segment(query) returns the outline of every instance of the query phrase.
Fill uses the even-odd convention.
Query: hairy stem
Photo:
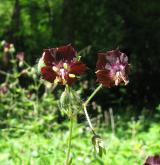
[[[93,92],[85,102],[84,104],[86,107],[91,100],[102,87],[102,84],[100,84]]]
[[[73,123],[73,117],[71,115],[70,119],[70,122],[69,135],[68,148],[66,161],[66,165],[70,165],[70,160],[71,160],[70,156],[71,146],[72,135]]]
[[[96,135],[96,134],[93,127],[89,116],[85,105],[84,108],[84,112],[88,123],[91,130],[94,135]]]
[[[91,130],[94,135],[96,135],[96,134],[93,127],[89,116],[87,110],[87,106],[88,104],[91,100],[97,93],[102,87],[102,84],[100,84],[93,92],[85,102],[84,101],[83,108],[84,112],[88,123]]]

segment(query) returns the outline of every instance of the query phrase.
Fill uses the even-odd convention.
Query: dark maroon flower
[[[118,50],[114,50],[104,53],[99,53],[98,55],[98,59],[96,67],[96,71],[97,81],[103,85],[107,87],[111,87],[115,85],[117,86],[118,85],[122,82],[126,83],[125,84],[125,85],[129,82],[128,79],[128,73],[130,64],[129,66],[128,61],[128,57],[123,53]]]
[[[44,79],[52,83],[59,83],[63,85],[67,85],[66,84],[70,85],[74,83],[79,75],[83,74],[86,70],[87,69],[86,65],[81,62],[77,59],[77,53],[74,48],[70,45],[65,45],[67,46],[62,46],[57,48],[45,49],[43,53],[42,58],[45,64],[46,65],[41,68],[41,72],[43,79]]]
[[[160,165],[160,156],[158,155],[154,156],[149,156],[146,160],[146,162],[142,165]]]

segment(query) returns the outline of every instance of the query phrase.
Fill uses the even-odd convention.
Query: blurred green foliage
[[[84,124],[79,124],[74,126],[72,146],[72,151],[73,165],[81,165],[86,164],[93,165],[125,165],[123,164],[134,165],[132,164],[138,165],[142,164],[148,155],[159,154],[160,146],[159,137],[160,139],[160,129],[158,124],[150,122],[150,128],[146,130],[144,128],[143,121],[136,121],[133,123],[128,120],[125,128],[120,124],[116,129],[116,133],[115,135],[110,131],[110,127],[102,126],[99,132],[103,137],[106,150],[106,155],[101,158],[94,155],[93,148],[91,144],[91,137],[86,126],[84,130]],[[66,156],[67,147],[66,140],[67,142],[69,122],[64,122],[60,124],[52,124],[52,131],[47,131],[44,129],[42,129],[44,122],[38,123],[38,121],[26,124],[18,123],[15,125],[20,128],[15,129],[11,128],[1,130],[0,137],[1,137],[0,150],[0,163],[4,165],[18,165],[25,164],[44,165],[63,164]],[[123,123],[123,119],[117,121]],[[51,127],[51,125],[45,128]]]
[[[39,77],[37,66],[31,66],[25,61],[20,64],[15,57],[15,53],[8,53],[8,56],[10,64],[10,70],[7,72],[0,69],[0,75],[4,78],[4,82],[0,84],[0,140],[0,164],[7,165],[44,165],[63,164],[66,156],[67,148],[67,142],[69,131],[69,123],[64,112],[66,107],[58,103],[62,101],[63,93],[62,89],[57,86],[52,85],[45,82]],[[160,129],[158,121],[160,120],[159,110],[160,105],[156,107],[157,114],[151,113],[148,115],[148,110],[144,108],[140,116],[136,117],[134,110],[134,106],[129,106],[125,109],[121,108],[112,108],[108,111],[102,112],[103,108],[94,101],[93,101],[89,107],[93,110],[97,112],[97,116],[92,118],[92,123],[93,123],[97,133],[103,137],[106,153],[102,158],[96,155],[95,154],[92,144],[92,136],[87,124],[84,121],[85,118],[82,112],[80,97],[83,95],[86,87],[84,82],[71,93],[73,109],[77,119],[74,124],[72,144],[72,164],[81,165],[85,164],[104,165],[108,164],[109,165],[137,165],[142,164],[148,155],[159,154],[160,146],[159,137],[160,139]],[[1,56],[6,56],[7,54],[3,52]],[[75,103],[75,98],[79,102]],[[117,113],[122,111],[124,113]]]

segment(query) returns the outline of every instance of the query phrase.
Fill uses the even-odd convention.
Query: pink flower
[[[24,61],[24,52],[18,52],[16,56],[17,61],[22,62]]]
[[[18,54],[17,52],[16,59],[17,60],[20,67],[23,66],[24,60],[24,52],[19,52]]]
[[[5,84],[5,83],[1,85],[0,88],[0,94],[4,94],[7,93],[8,89],[7,84]]]

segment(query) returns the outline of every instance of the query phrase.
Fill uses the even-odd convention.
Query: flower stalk
[[[93,92],[85,102],[84,104],[86,107],[91,100],[97,93],[102,87],[102,84],[100,84]]]
[[[73,123],[73,116],[71,116],[70,119],[70,124],[69,133],[68,146],[67,156],[66,161],[66,165],[70,165],[71,163],[71,153],[70,155],[71,149],[71,145],[72,137]]]
[[[93,92],[85,102],[84,101],[83,108],[84,112],[88,123],[91,130],[94,135],[96,135],[96,134],[93,127],[89,116],[87,110],[87,106],[88,104],[91,100],[97,93],[102,87],[102,84],[100,84]]]

